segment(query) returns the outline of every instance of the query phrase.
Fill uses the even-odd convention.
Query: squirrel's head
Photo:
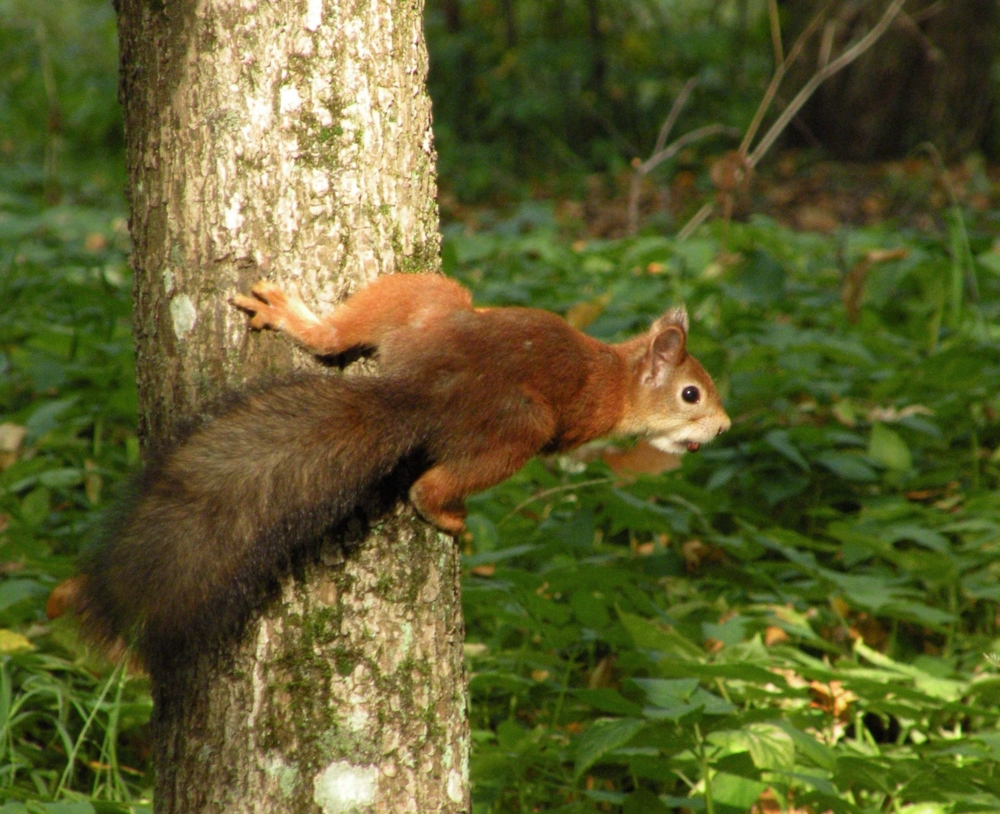
[[[731,421],[722,406],[714,382],[698,361],[687,352],[688,316],[683,306],[668,311],[654,323],[646,334],[632,341],[634,372],[627,413],[620,428],[622,432],[644,436],[654,446],[663,451],[678,454],[696,450],[730,428]]]

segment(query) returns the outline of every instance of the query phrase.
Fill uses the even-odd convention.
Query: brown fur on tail
[[[429,433],[421,414],[419,392],[404,379],[301,376],[237,396],[223,413],[199,427],[189,438],[146,468],[132,483],[129,493],[109,517],[102,541],[84,557],[73,603],[86,633],[108,647],[122,637],[134,647],[151,673],[170,670],[176,660],[218,645],[239,633],[253,612],[276,590],[279,578],[302,552],[355,509],[370,490],[392,473],[401,459],[418,449]]]

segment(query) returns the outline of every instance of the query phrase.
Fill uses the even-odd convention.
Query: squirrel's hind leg
[[[509,450],[486,453],[475,457],[443,462],[433,466],[421,475],[411,487],[409,493],[410,500],[421,515],[446,533],[458,535],[464,532],[467,513],[464,502],[466,497],[489,488],[505,480],[516,472],[532,457],[533,450],[527,450],[522,454],[512,454]]]

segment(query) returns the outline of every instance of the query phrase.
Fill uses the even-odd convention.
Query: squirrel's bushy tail
[[[374,486],[387,477],[404,457],[419,449],[428,436],[428,411],[420,411],[418,389],[388,378],[305,376],[237,396],[227,408],[142,472],[109,520],[104,539],[84,558],[75,607],[86,632],[107,644],[124,638],[151,669],[185,653],[214,645],[238,631],[275,586],[295,554],[317,540],[327,528],[344,519]]]

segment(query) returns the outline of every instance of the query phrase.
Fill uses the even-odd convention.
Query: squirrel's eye
[[[696,404],[700,399],[700,392],[698,388],[694,386],[687,386],[681,391],[681,396],[684,401],[690,404]]]

